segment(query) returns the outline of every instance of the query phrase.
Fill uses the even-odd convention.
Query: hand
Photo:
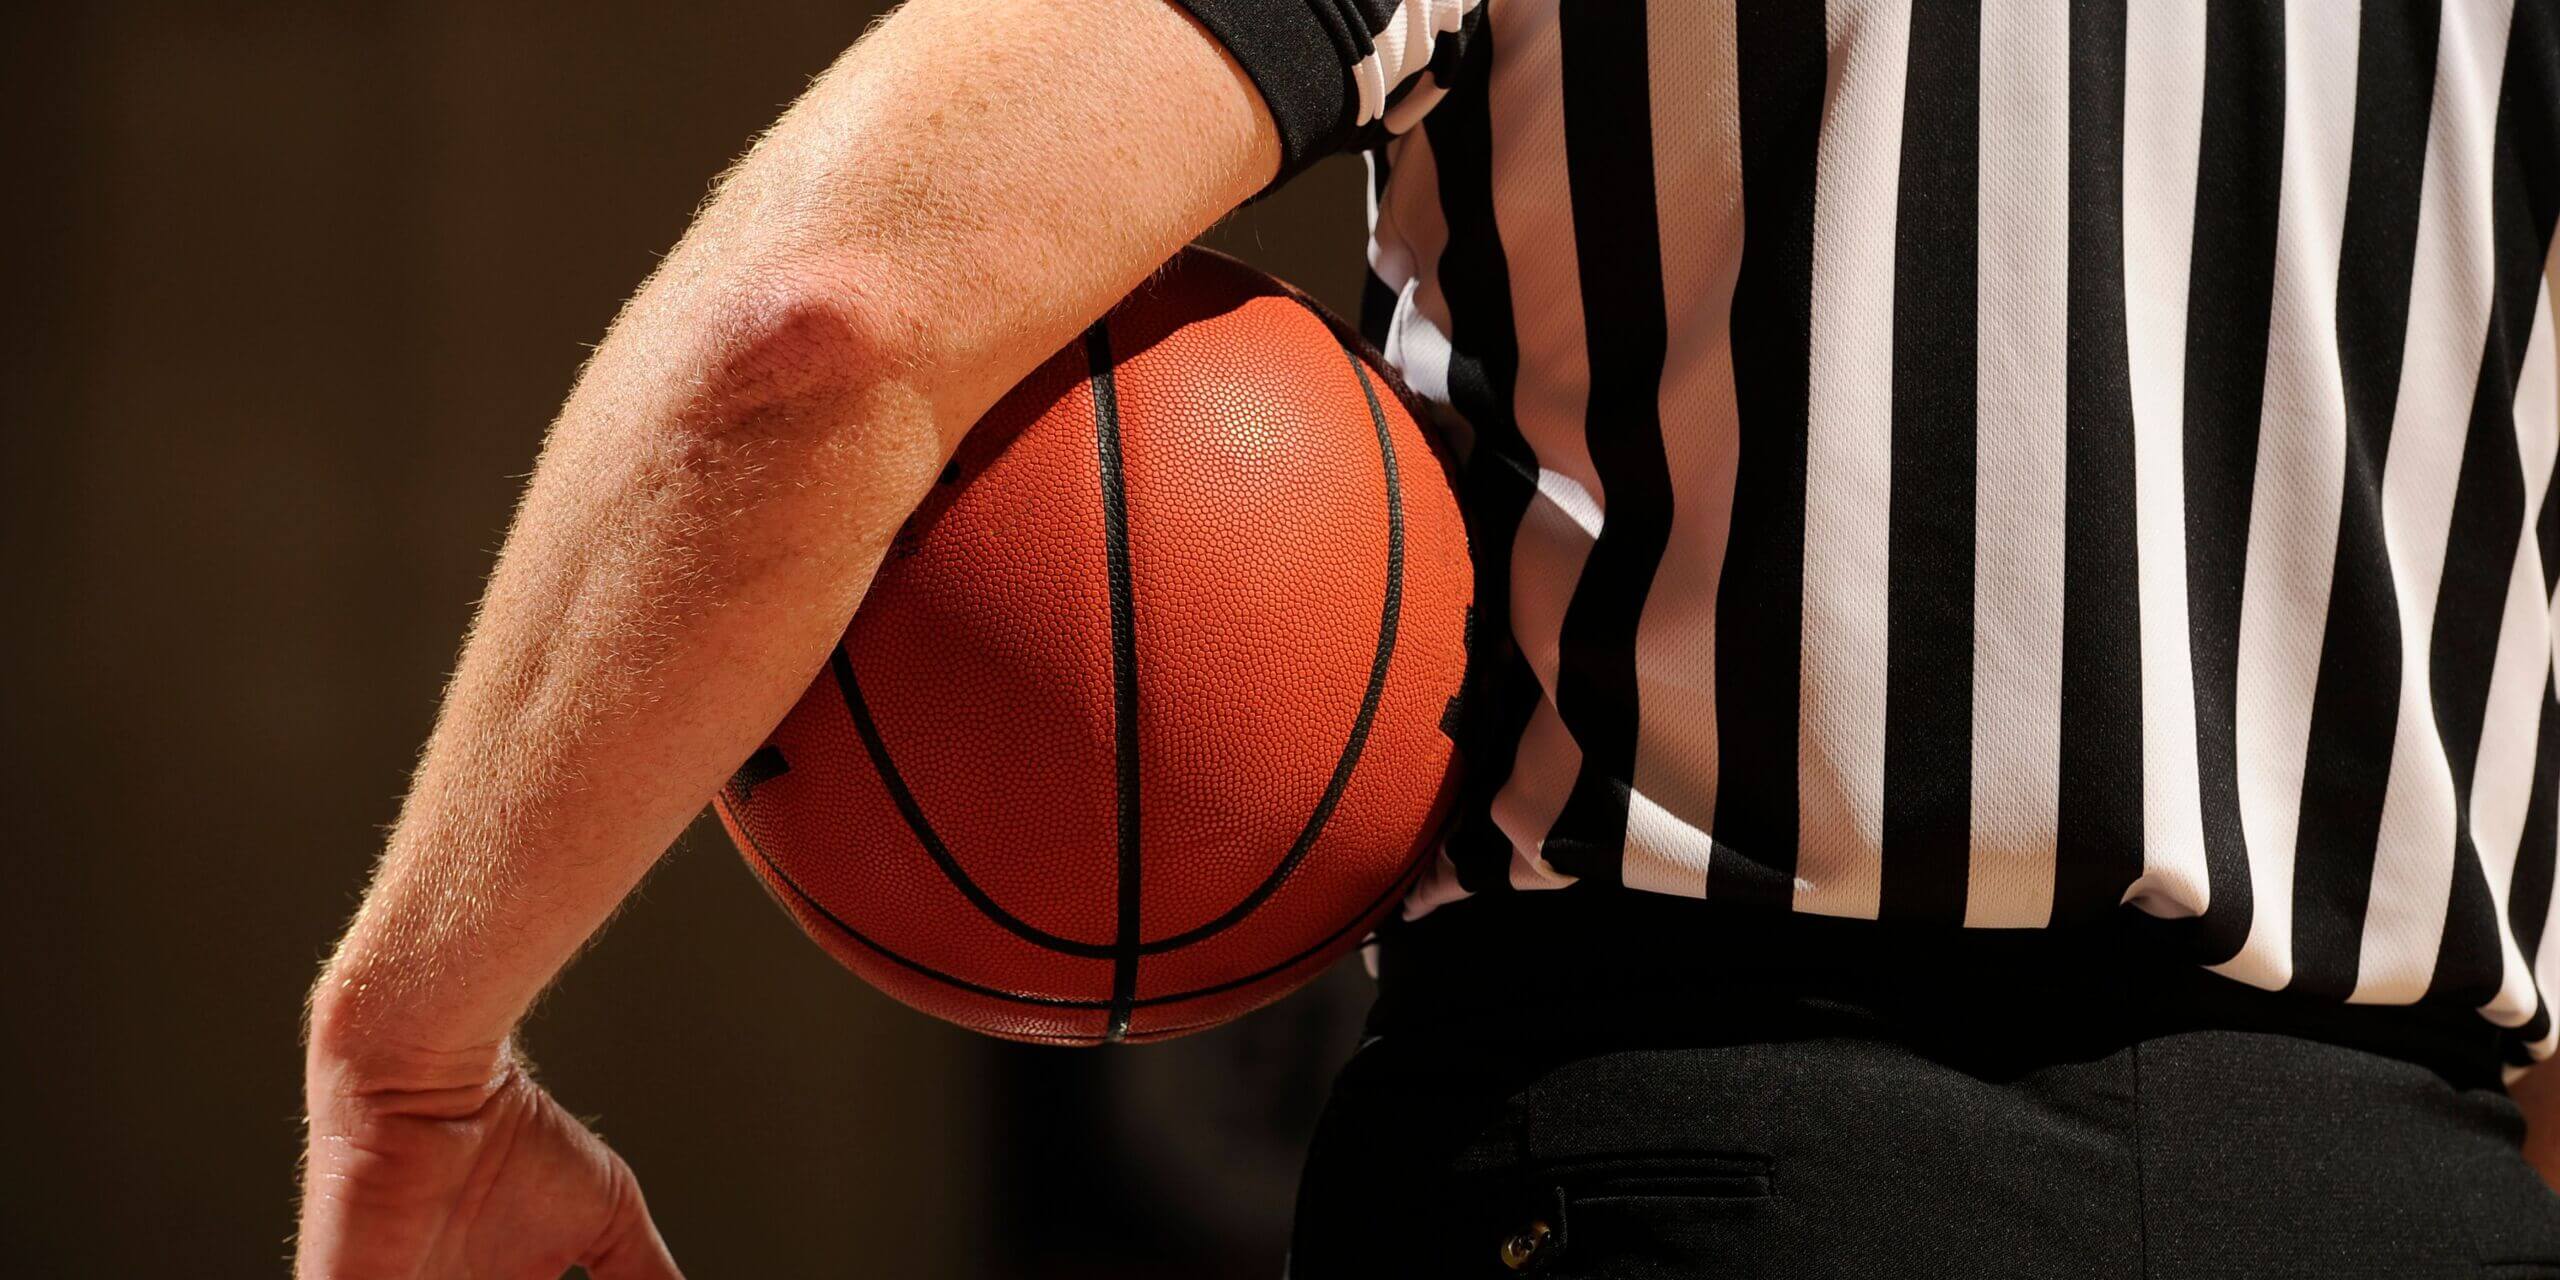
[[[626,1163],[534,1081],[521,1058],[507,1050],[481,1083],[445,1088],[358,1091],[340,1086],[345,1073],[314,1060],[296,1272],[304,1280],[440,1280],[447,1277],[555,1280],[574,1264],[598,1280],[680,1280],[680,1273],[649,1216],[636,1180]]]

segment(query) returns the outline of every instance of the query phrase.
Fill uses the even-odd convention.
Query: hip
[[[1879,976],[1871,957],[1836,970],[1638,969],[1622,948],[1597,968],[1559,958],[1559,946],[1607,937],[1611,907],[1591,921],[1523,916],[1477,936],[1413,933],[1388,945],[1371,1037],[1343,1071],[1308,1160],[1293,1251],[1295,1280],[1357,1275],[1734,1276],[2560,1276],[2560,1204],[2520,1155],[2522,1120],[2487,1059],[2446,1043],[2429,1027],[2386,1018],[2325,1037],[2326,1025],[2229,1026],[2255,1015],[2180,1018],[2143,985],[2145,966],[2065,976],[2049,951],[2042,972],[1990,973],[2002,963],[2032,967],[2051,940],[2028,940],[2005,960],[1949,953],[1924,937]]]

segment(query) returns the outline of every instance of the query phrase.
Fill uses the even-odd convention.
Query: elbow
[[[563,459],[564,474],[622,478],[660,502],[687,505],[701,518],[725,517],[779,491],[908,482],[927,454],[938,466],[938,431],[920,343],[929,330],[895,308],[880,305],[848,274],[768,270],[686,280],[647,299],[617,330],[573,399],[583,404],[564,418]]]
[[[753,276],[715,287],[693,322],[699,343],[692,401],[683,417],[688,430],[717,437],[813,438],[835,432],[858,415],[861,406],[913,366],[913,327],[896,323],[887,311],[841,280],[820,272],[792,270]]]

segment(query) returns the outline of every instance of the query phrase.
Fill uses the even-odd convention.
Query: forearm
[[[334,1052],[493,1049],[545,983],[603,919],[804,684],[860,592],[898,511],[932,476],[934,434],[913,425],[920,408],[896,387],[846,387],[839,402],[800,404],[790,431],[743,425],[719,409],[689,422],[674,371],[630,369],[629,329],[609,343],[557,426],[512,531],[376,880],[317,994],[315,1031]]]
[[[966,427],[1010,385],[1205,224],[1268,178],[1277,156],[1259,101],[1202,33],[1153,0],[1073,5],[945,0],[901,13],[823,78],[741,165],[598,350],[547,442],[374,884],[314,997],[313,1087],[440,1088],[483,1077],[525,1009],[805,686],[853,609],[888,540]]]

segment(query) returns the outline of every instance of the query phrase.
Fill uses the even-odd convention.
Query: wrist
[[[521,1063],[511,1038],[440,1037],[363,997],[363,987],[325,975],[311,1002],[305,1061],[306,1104],[314,1115],[351,1108],[466,1112],[497,1091]]]

